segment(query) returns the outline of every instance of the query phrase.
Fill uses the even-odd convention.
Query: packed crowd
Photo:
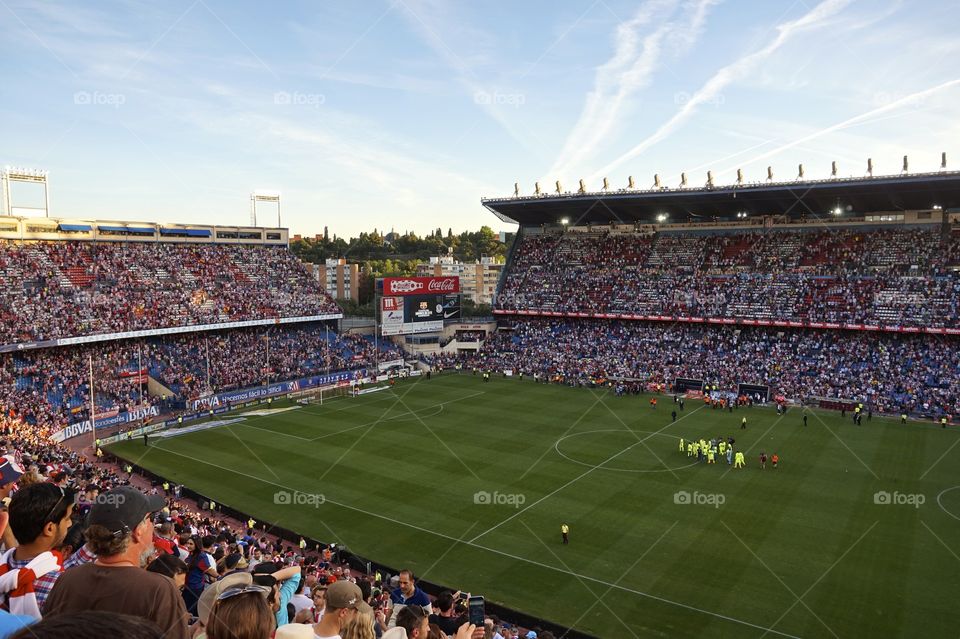
[[[422,639],[511,639],[520,636],[520,630],[491,616],[479,628],[467,622],[463,599],[448,590],[432,601],[417,585],[411,572],[365,574],[350,568],[333,546],[286,543],[270,534],[267,526],[251,519],[241,523],[221,516],[215,503],[198,505],[181,498],[181,487],[164,483],[150,487],[126,465],[122,468],[92,462],[75,452],[46,440],[37,429],[18,420],[0,416],[0,496],[10,505],[0,516],[3,555],[0,560],[0,638],[91,637],[264,639],[288,637]],[[524,631],[523,637],[537,637],[536,631]],[[553,639],[548,631],[539,639]]]
[[[866,402],[877,411],[960,415],[960,341],[955,337],[816,330],[783,330],[755,327],[736,328],[707,325],[608,320],[525,319],[513,322],[488,338],[480,352],[433,358],[430,362],[448,368],[455,366],[497,371],[509,369],[542,379],[583,386],[597,380],[622,379],[668,387],[677,378],[699,379],[724,391],[737,391],[739,383],[769,385],[772,394],[798,400],[810,397],[837,398]]]
[[[402,358],[403,352],[381,341],[379,354],[371,338],[355,334],[338,334],[319,322],[302,325],[285,325],[267,328],[248,328],[147,338],[141,341],[112,341],[83,346],[42,349],[0,355],[0,413],[17,415],[40,428],[56,430],[66,424],[82,421],[89,417],[91,364],[98,411],[125,411],[163,401],[163,397],[148,393],[148,374],[171,391],[166,405],[172,407],[210,392],[218,392],[320,374],[372,367],[377,359],[382,362]]]
[[[333,300],[320,288],[289,250],[276,247],[229,245],[119,242],[113,243],[0,241],[0,281],[7,283],[0,290],[0,345],[113,332],[335,313],[341,312]]]
[[[954,233],[943,243],[939,226],[928,228],[802,230],[720,234],[615,234],[606,232],[523,235],[497,301],[497,307],[506,310],[533,310],[568,313],[658,315],[928,327],[960,327],[960,273],[950,266],[960,266],[960,234]]]

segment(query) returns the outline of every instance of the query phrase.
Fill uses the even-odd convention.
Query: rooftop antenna
[[[558,179],[555,183],[556,187],[556,193],[558,194],[562,194],[562,188],[561,183]]]
[[[837,163],[834,159],[831,164],[831,175],[833,178],[837,178],[838,170]]]
[[[801,180],[804,179],[804,168],[802,163],[799,164],[797,180]]]
[[[635,182],[633,176],[628,176],[628,189],[635,189]]]
[[[867,163],[867,174],[871,177],[873,177],[873,165],[872,158],[868,158]]]
[[[582,178],[579,181],[579,188],[578,193],[582,194],[586,192],[585,182]]]
[[[654,179],[654,188],[658,189],[662,189],[663,188],[659,174],[655,174]]]
[[[541,189],[540,184],[539,182],[535,182],[535,195],[539,196],[540,194],[541,196]]]
[[[712,172],[713,171],[709,170],[707,172],[707,181],[706,186],[711,189],[714,185],[714,181],[713,177]]]
[[[946,152],[942,152],[940,169],[942,170],[946,170],[947,166],[947,156]]]
[[[520,193],[519,192],[519,183],[517,182],[515,182],[514,189],[514,195],[515,197],[519,197]]]
[[[739,184],[743,184],[744,179],[742,169],[737,168],[737,183]]]
[[[908,156],[904,154],[903,159],[902,173],[908,173],[909,169]]]
[[[603,185],[602,190],[604,191],[608,191],[609,189],[609,185],[608,178],[604,176],[603,181]]]
[[[687,184],[687,177],[685,172],[681,172],[681,179],[680,188],[686,188]]]
[[[772,166],[768,166],[767,169],[767,181],[773,181],[774,177]]]

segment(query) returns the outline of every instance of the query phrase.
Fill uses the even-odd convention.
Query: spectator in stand
[[[408,570],[401,570],[399,573],[398,587],[391,592],[390,600],[393,608],[389,624],[391,628],[397,624],[397,615],[405,606],[412,605],[419,606],[424,609],[428,616],[432,611],[430,601],[427,596],[420,588],[416,586],[412,571]]]
[[[448,635],[455,634],[461,625],[467,621],[465,617],[456,615],[454,606],[455,600],[460,594],[447,591],[442,591],[437,597],[434,603],[436,612],[429,616],[429,623],[437,625],[441,631]]]
[[[235,585],[225,589],[217,595],[212,607],[206,628],[206,639],[270,639],[275,629],[275,617],[267,601],[267,596],[271,589],[264,586],[253,584],[249,585]]]
[[[98,556],[95,561],[67,570],[60,576],[46,601],[45,614],[50,617],[85,611],[101,611],[131,615],[153,621],[169,639],[187,639],[190,635],[188,628],[189,615],[172,579],[142,569],[153,553],[153,514],[163,507],[164,501],[158,496],[147,496],[133,487],[122,487],[105,492],[91,510],[86,535],[90,550]]]
[[[210,551],[215,541],[215,537],[208,535],[201,537],[196,535],[191,538],[186,547],[190,554],[187,560],[188,570],[185,587],[182,594],[187,609],[190,613],[195,615],[197,602],[207,584],[215,581],[218,577],[216,562]]]
[[[157,557],[152,560],[147,567],[148,571],[164,575],[172,579],[178,590],[182,593],[185,584],[188,568],[185,562],[176,555],[160,552]]]
[[[272,589],[272,593],[268,598],[275,612],[277,628],[290,623],[291,619],[287,606],[291,599],[298,590],[301,579],[301,570],[299,566],[290,566],[282,569],[274,562],[262,562],[253,569],[254,582]]]
[[[174,526],[172,518],[168,516],[162,516],[156,527],[154,535],[154,544],[158,551],[173,555],[179,556],[179,549],[174,538]]]
[[[358,586],[347,581],[339,581],[329,586],[326,593],[326,604],[323,615],[319,622],[314,625],[314,632],[316,639],[340,639],[340,634],[345,625],[356,615],[362,604],[362,594]]]
[[[27,614],[39,618],[49,595],[58,578],[63,574],[52,551],[61,544],[72,524],[74,493],[50,483],[38,483],[27,486],[13,495],[9,505],[10,527],[20,546],[8,550],[0,560],[5,573],[19,571],[21,579],[6,579],[3,584],[6,608],[16,614]],[[28,572],[35,576],[31,588],[19,583]]]

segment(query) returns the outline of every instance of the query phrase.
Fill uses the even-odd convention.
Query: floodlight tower
[[[250,195],[251,203],[251,226],[257,226],[257,202],[275,202],[277,211],[277,226],[281,227],[281,193],[277,191],[257,189]]]
[[[43,207],[16,207],[20,209],[42,210],[45,216],[49,218],[49,174],[47,170],[12,167],[7,166],[0,173],[0,196],[2,196],[3,211],[6,215],[13,216],[14,212],[11,182],[41,184],[43,188]]]

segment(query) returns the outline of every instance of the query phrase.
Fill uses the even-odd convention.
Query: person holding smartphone
[[[440,593],[434,601],[434,613],[429,616],[429,623],[435,624],[447,635],[452,635],[456,633],[458,629],[467,619],[465,615],[458,615],[455,611],[455,602],[459,597],[460,593],[453,593],[447,590]]]

